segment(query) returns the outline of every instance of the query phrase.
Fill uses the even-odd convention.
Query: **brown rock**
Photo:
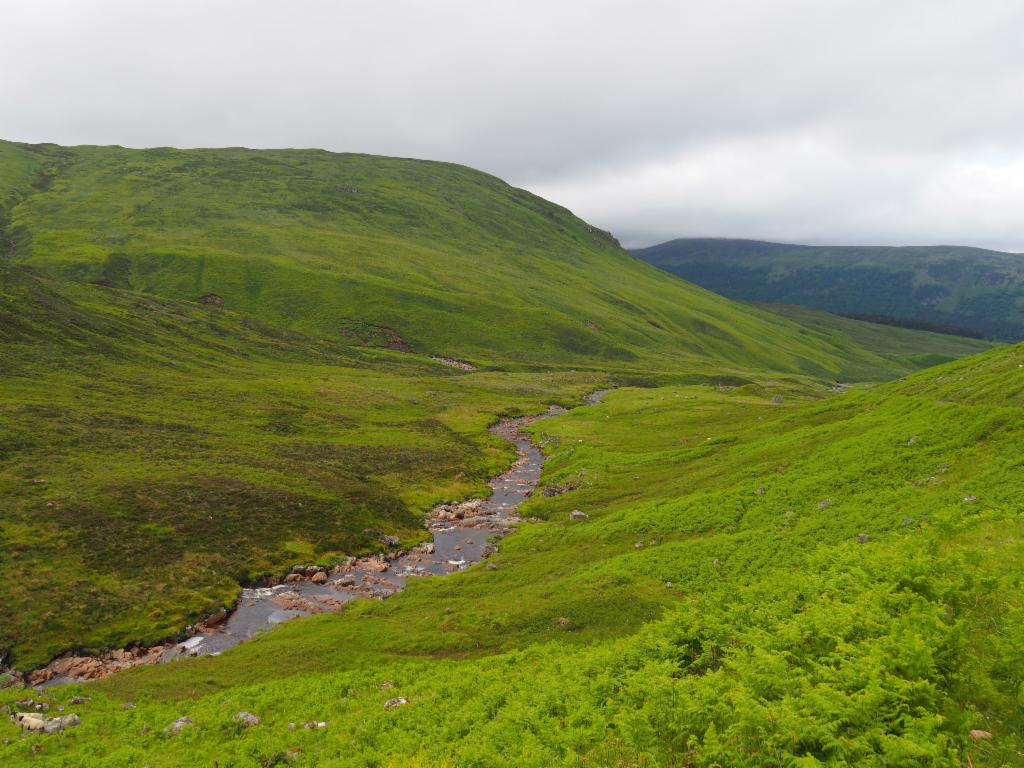
[[[313,575],[311,579],[312,583],[322,584],[327,582],[328,576],[326,572],[321,571]]]

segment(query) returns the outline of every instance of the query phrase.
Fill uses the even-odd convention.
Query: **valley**
[[[1024,746],[1019,699],[1024,677],[1021,566],[1024,562],[1019,437],[1024,425],[1024,354],[1020,346],[876,325],[800,307],[759,306],[727,299],[632,258],[608,235],[558,206],[462,165],[308,150],[142,150],[0,143],[0,219],[13,247],[0,260],[0,642],[0,706],[78,720],[57,733],[34,733],[0,720],[0,764],[48,766],[496,766],[1015,765]]]

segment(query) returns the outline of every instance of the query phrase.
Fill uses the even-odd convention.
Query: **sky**
[[[1017,0],[754,1],[411,0],[173,0],[0,0],[0,138],[32,142],[166,146],[310,147],[452,161],[482,169],[564,205],[632,248],[678,237],[743,237],[792,242],[847,244],[965,244],[1024,252],[1024,3]]]

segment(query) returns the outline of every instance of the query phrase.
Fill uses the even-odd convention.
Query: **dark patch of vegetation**
[[[803,246],[744,240],[685,238],[634,251],[639,258],[725,296],[750,301],[799,305],[903,327],[981,338],[1017,340],[1024,339],[1024,265],[1019,254],[955,246],[913,247]]]

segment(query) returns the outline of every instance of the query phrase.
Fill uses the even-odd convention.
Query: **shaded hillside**
[[[911,323],[926,329],[1005,340],[1024,339],[1024,255],[974,248],[950,246],[905,247],[820,246],[789,245],[746,240],[682,238],[632,252],[640,259],[722,295],[749,301],[803,305],[892,324]]]
[[[894,366],[902,366],[906,373],[980,353],[991,348],[995,342],[978,339],[867,322],[837,315],[819,309],[781,304],[760,304],[762,308],[796,321],[828,342],[840,345],[846,344],[864,348],[889,361]]]

